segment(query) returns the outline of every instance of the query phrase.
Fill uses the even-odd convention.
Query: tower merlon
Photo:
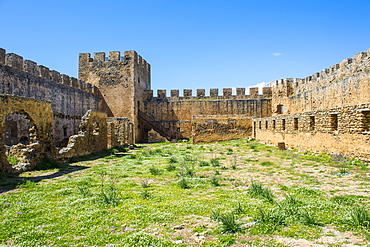
[[[232,88],[224,88],[222,89],[223,95],[223,97],[227,98],[232,96]]]
[[[120,52],[118,51],[111,51],[113,52],[109,52],[109,55],[108,60],[111,61],[120,61]]]
[[[71,80],[69,76],[64,74],[62,74],[61,77],[61,83],[67,86],[71,86]]]
[[[179,96],[179,90],[171,90],[170,93],[171,97],[174,98],[178,98]]]
[[[23,57],[13,53],[7,53],[5,56],[5,60],[6,65],[7,65],[19,70],[23,70]]]
[[[251,87],[253,88],[249,88],[249,94],[251,99],[257,99],[259,95],[258,90],[260,89],[257,87]]]
[[[196,89],[196,97],[199,98],[204,98],[205,96],[205,89]]]
[[[184,89],[183,92],[183,96],[186,97],[192,97],[192,89]]]
[[[80,53],[79,56],[79,60],[80,64],[82,62],[87,63],[92,61],[93,59],[91,58],[91,54],[89,53]]]
[[[217,88],[215,89],[210,89],[210,98],[218,98],[219,94],[219,89]]]
[[[105,52],[96,52],[95,54],[94,52],[94,57],[93,61],[100,61],[104,62],[106,60],[106,56]]]
[[[1,48],[0,49],[0,65],[4,65],[5,63],[6,50]]]
[[[42,65],[38,65],[38,72],[39,76],[50,80],[50,72],[49,68]]]
[[[30,73],[31,75],[38,76],[38,64],[36,62],[29,60],[24,60],[24,64],[23,65],[24,71]]]
[[[244,96],[245,94],[245,88],[236,88],[236,95],[239,96]]]
[[[157,90],[157,98],[160,99],[165,99],[166,97],[166,90]]]

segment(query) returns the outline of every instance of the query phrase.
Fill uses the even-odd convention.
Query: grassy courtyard
[[[134,150],[113,150],[74,159],[70,164],[45,163],[41,170],[23,173],[18,179],[1,175],[0,187],[3,191],[0,195],[0,246],[368,246],[370,242],[370,169],[367,164],[354,160],[348,160],[338,155],[316,154],[294,150],[280,150],[254,141],[238,140],[211,144],[166,143],[146,144]]]

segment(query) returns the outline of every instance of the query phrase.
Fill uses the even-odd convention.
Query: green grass
[[[347,164],[356,181],[343,176],[333,176],[328,171],[337,172],[337,165],[330,156],[297,152],[289,153],[255,142],[240,140],[220,143],[193,145],[186,143],[175,143],[147,144],[142,148],[131,151],[114,149],[76,158],[69,164],[57,164],[47,161],[36,171],[21,174],[19,178],[1,175],[1,186],[8,186],[9,192],[0,195],[0,223],[2,227],[0,234],[0,245],[11,246],[193,246],[186,243],[194,233],[206,235],[204,246],[229,246],[234,244],[241,246],[248,244],[255,246],[284,246],[274,240],[276,236],[291,238],[300,238],[313,241],[323,235],[322,227],[334,227],[339,231],[353,231],[358,237],[369,238],[370,198],[360,189],[352,194],[346,192],[348,184],[356,182],[366,188],[366,164],[356,161]],[[181,235],[179,231],[172,228],[177,225],[184,225],[185,230],[193,234],[189,236]],[[314,174],[310,173],[314,167],[326,172]],[[311,182],[318,175],[321,183]],[[113,155],[123,151],[128,155]],[[325,186],[337,186],[324,191]],[[175,240],[182,240],[183,244],[175,244]]]

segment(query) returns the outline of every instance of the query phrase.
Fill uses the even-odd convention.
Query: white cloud
[[[283,54],[279,52],[275,52],[277,53],[272,53],[273,56],[281,56]]]

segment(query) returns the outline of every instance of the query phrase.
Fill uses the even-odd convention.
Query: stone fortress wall
[[[271,117],[254,119],[254,134],[256,138],[264,142],[276,145],[280,142],[284,142],[288,147],[320,152],[335,153],[358,158],[370,161],[370,54],[370,49],[366,52],[362,52],[331,67],[304,79],[285,79],[268,83],[272,90],[272,105],[273,113]]]
[[[303,79],[284,79],[271,82],[263,89],[260,96],[257,88],[251,88],[247,95],[245,88],[236,88],[234,95],[232,88],[224,88],[220,96],[218,89],[211,89],[207,96],[204,89],[197,89],[194,97],[192,89],[185,89],[181,97],[178,90],[171,90],[169,97],[166,90],[158,90],[155,97],[151,88],[150,65],[134,51],[125,51],[122,57],[120,52],[109,52],[108,58],[104,52],[95,53],[93,59],[89,53],[81,53],[79,57],[79,79],[64,75],[4,50],[0,48],[0,94],[3,104],[0,109],[4,113],[1,117],[0,154],[0,170],[9,171],[13,169],[3,156],[4,153],[19,155],[23,163],[32,162],[31,167],[42,158],[66,159],[73,156],[129,143],[150,141],[151,137],[157,140],[177,140],[183,138],[193,138],[194,143],[224,140],[252,136],[264,142],[276,145],[282,141],[289,147],[320,152],[337,153],[370,161],[370,50],[358,54],[318,73]],[[40,150],[35,154],[27,153],[27,150]],[[46,121],[41,119],[43,114],[49,114]],[[26,105],[36,105],[36,109],[31,109]],[[19,170],[29,169],[21,166]],[[46,113],[40,112],[50,108]]]
[[[77,133],[81,119],[87,110],[98,110],[98,105],[100,100],[99,93],[96,87],[75,78],[65,75],[41,65],[29,60],[24,60],[21,56],[11,53],[6,53],[5,49],[0,49],[0,94],[14,95],[43,100],[50,102],[54,113],[54,125],[53,129],[54,143],[57,145],[70,136]]]
[[[134,130],[133,125],[128,118],[121,118],[107,117],[107,113],[99,112],[103,110],[106,104],[98,88],[81,80],[65,75],[29,60],[25,60],[20,56],[6,51],[0,48],[0,132],[0,172],[19,172],[32,169],[36,164],[44,159],[51,159],[64,160],[74,156],[82,155],[100,150],[134,143]],[[10,155],[19,159],[19,164],[15,166],[10,165],[7,159]]]
[[[195,119],[199,122],[201,118],[206,124],[207,120],[207,115],[209,119],[214,119],[216,115],[241,115],[253,117],[265,117],[271,115],[271,93],[270,88],[264,88],[262,96],[258,94],[258,88],[251,88],[248,96],[245,93],[245,88],[236,88],[236,95],[232,95],[232,88],[227,88],[222,90],[223,96],[218,95],[218,89],[210,89],[210,96],[205,96],[205,89],[196,89],[197,96],[192,96],[192,90],[188,89],[184,90],[184,96],[179,97],[179,90],[171,90],[171,97],[166,97],[166,90],[158,90],[157,97],[153,97],[153,91],[146,91],[142,111],[149,116],[150,123],[161,125],[172,139],[190,138],[194,139],[201,132],[193,131],[192,116],[203,116]],[[196,138],[199,140],[205,138]],[[216,137],[210,139],[217,139]]]

